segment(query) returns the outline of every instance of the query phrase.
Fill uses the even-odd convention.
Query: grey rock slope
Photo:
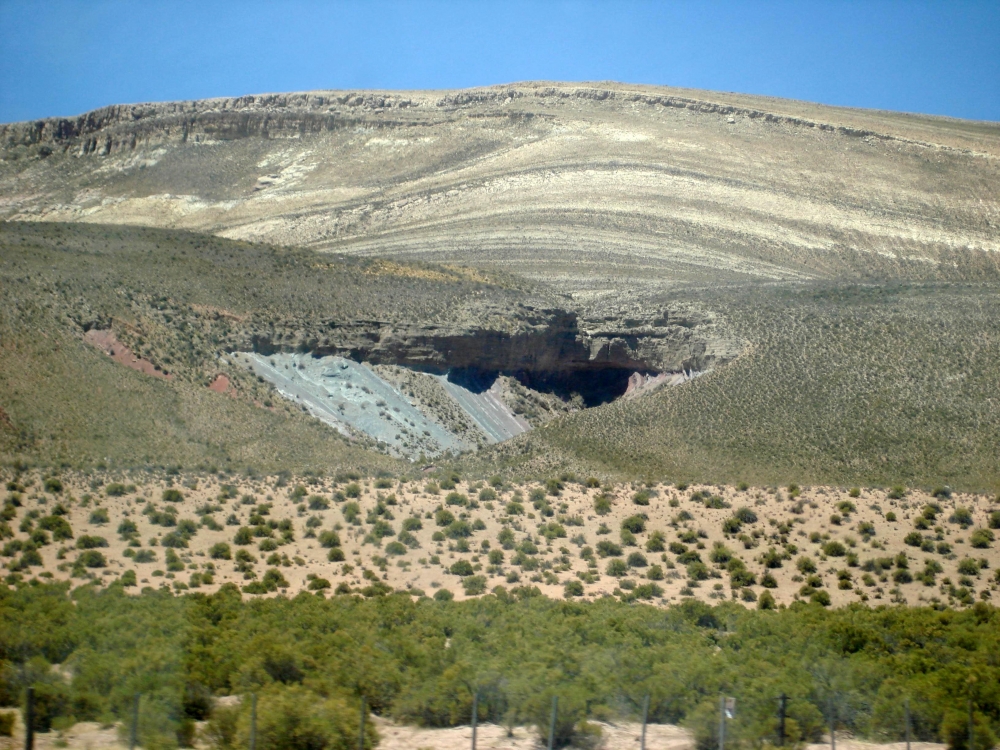
[[[0,126],[0,217],[136,224],[196,229],[226,236],[364,254],[499,266],[556,284],[565,291],[593,299],[615,299],[648,284],[826,279],[992,279],[1000,275],[1000,125],[928,117],[842,109],[758,97],[606,83],[576,84],[529,83],[463,91],[437,92],[319,92],[110,107],[75,118]]]

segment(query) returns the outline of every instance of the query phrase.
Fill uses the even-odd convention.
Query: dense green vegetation
[[[645,398],[614,403],[560,419],[473,458],[469,465],[485,471],[499,461],[515,472],[540,473],[564,469],[621,476],[770,484],[797,482],[841,484],[952,486],[975,491],[1000,489],[1000,464],[995,457],[1000,434],[1000,402],[996,398],[1000,368],[1000,289],[993,284],[863,285],[855,284],[684,291],[725,314],[737,333],[752,344],[746,353],[733,362],[680,388],[663,389]]]
[[[278,733],[290,722],[330,738],[326,747],[351,747],[360,695],[376,713],[427,726],[447,726],[469,722],[473,691],[479,691],[481,719],[510,724],[543,724],[553,693],[560,697],[562,739],[587,730],[583,720],[635,717],[647,692],[653,722],[679,722],[693,728],[701,745],[711,745],[719,692],[737,697],[738,715],[728,731],[733,742],[750,748],[775,739],[777,697],[789,695],[789,735],[802,740],[818,740],[834,708],[838,728],[876,739],[900,739],[903,732],[903,700],[910,700],[915,739],[945,741],[964,749],[971,705],[976,748],[991,747],[1000,728],[1000,611],[983,603],[963,612],[853,606],[832,612],[812,603],[775,611],[746,610],[730,603],[712,607],[692,601],[665,610],[607,600],[589,604],[551,601],[521,588],[463,602],[416,600],[399,594],[367,599],[311,595],[243,602],[234,586],[212,595],[175,596],[150,589],[131,597],[117,584],[105,590],[86,587],[69,594],[58,585],[28,585],[0,590],[0,699],[16,704],[29,682],[38,688],[41,726],[77,719],[127,717],[132,694],[144,694],[140,727],[150,745],[165,747],[191,736],[191,720],[211,718],[210,729],[221,746],[246,730],[248,700],[241,709],[213,708],[213,696],[257,692],[265,731]],[[315,712],[303,708],[305,695],[317,696]],[[307,747],[274,739],[273,747]]]

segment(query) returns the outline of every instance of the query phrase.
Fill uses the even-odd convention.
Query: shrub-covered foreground
[[[584,719],[635,716],[648,692],[651,721],[691,725],[702,744],[711,745],[720,691],[737,698],[738,713],[726,736],[747,748],[776,738],[778,695],[788,695],[788,734],[803,740],[819,738],[834,708],[838,727],[877,740],[903,737],[903,701],[909,699],[915,739],[948,741],[955,748],[967,748],[970,707],[976,748],[991,747],[1000,728],[1000,611],[981,603],[966,611],[851,606],[833,612],[808,603],[776,611],[749,611],[729,603],[711,607],[691,600],[666,610],[611,601],[580,603],[548,600],[525,589],[459,602],[417,601],[400,594],[367,600],[343,595],[327,599],[315,595],[243,601],[234,586],[212,595],[175,596],[151,589],[130,597],[117,584],[105,590],[39,585],[0,590],[0,701],[17,705],[27,684],[35,684],[40,727],[75,719],[128,717],[133,694],[143,693],[139,730],[145,747],[184,743],[192,734],[194,721],[211,718],[207,730],[218,746],[238,745],[247,733],[249,705],[213,708],[213,696],[257,692],[259,727],[271,748],[354,748],[361,695],[375,713],[431,727],[469,723],[474,690],[479,692],[480,719],[513,724],[545,724],[552,696],[559,695],[561,737],[589,731]]]

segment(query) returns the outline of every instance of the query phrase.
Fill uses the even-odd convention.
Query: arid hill
[[[998,276],[1000,178],[1000,125],[922,116],[853,110],[759,97],[611,83],[528,83],[462,91],[418,92],[315,92],[110,107],[73,118],[0,126],[0,215],[8,219],[78,221],[186,228],[229,237],[353,253],[498,266],[576,291],[622,291],[623,287],[690,281],[726,282],[828,279],[948,279]]]
[[[0,366],[3,454],[84,466],[98,455],[127,464],[277,468],[276,455],[299,471],[344,463],[339,432],[355,441],[367,470],[390,465],[372,447],[412,460],[470,447],[462,472],[525,479],[568,471],[610,479],[925,486],[996,492],[1000,485],[995,446],[1000,423],[1000,339],[1000,125],[915,115],[854,110],[757,97],[610,83],[525,83],[459,92],[316,92],[109,107],[76,117],[0,126],[0,206],[5,340],[18,351]],[[372,388],[398,389],[419,414],[373,395],[372,409],[340,424],[361,381],[327,389],[321,362],[304,398],[266,369],[271,355],[343,358],[370,366]],[[123,375],[82,345],[93,328],[95,341],[112,334],[148,372]],[[506,427],[474,424],[493,404]],[[271,439],[276,420],[306,442]],[[112,395],[97,385],[115,377],[131,384]],[[336,429],[325,429],[304,413],[325,415]],[[208,385],[231,398],[205,401]],[[248,377],[249,353],[263,369]],[[150,385],[162,371],[175,379]]]

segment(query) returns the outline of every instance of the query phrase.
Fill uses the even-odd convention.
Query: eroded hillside
[[[569,470],[608,478],[925,485],[994,491],[1000,482],[995,446],[1000,423],[998,327],[1000,130],[997,125],[715,93],[613,84],[528,83],[457,92],[312,92],[106,108],[78,117],[0,127],[0,216],[4,217],[5,346],[21,353],[5,360],[2,432],[7,454],[85,463],[115,454],[135,463],[280,467],[275,460],[313,469],[347,446],[368,457],[372,447],[412,461],[477,449],[462,471],[526,478]],[[134,407],[119,415],[103,385],[112,377],[128,379],[137,406],[160,394],[146,421]],[[279,417],[290,431],[310,438],[277,448],[259,424]],[[122,364],[144,370],[126,375],[97,360],[85,336]],[[199,421],[222,404],[254,416]],[[331,376],[342,364],[358,381]]]
[[[358,254],[454,261],[506,268],[578,293],[686,281],[741,282],[752,280],[997,278],[1000,218],[1000,129],[996,124],[834,108],[765,98],[618,84],[523,84],[454,92],[317,92],[104,108],[75,118],[0,127],[0,216],[17,219],[119,223],[186,228],[224,236]]]

